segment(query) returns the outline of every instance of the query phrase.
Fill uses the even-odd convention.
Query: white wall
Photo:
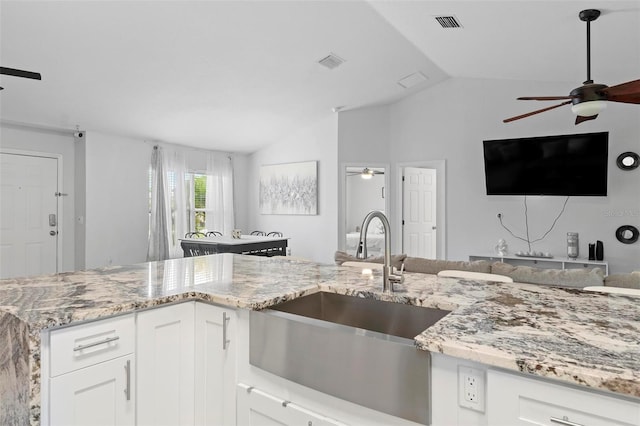
[[[253,230],[280,231],[290,238],[289,245],[293,256],[305,258],[324,263],[333,263],[334,252],[337,248],[337,181],[337,116],[333,114],[324,119],[296,133],[287,136],[277,143],[258,151],[250,156],[250,175],[248,189],[248,209],[250,216],[246,227],[242,232],[247,233]],[[259,171],[261,165],[277,164],[304,161],[318,161],[318,214],[313,216],[299,215],[260,215],[259,210]]]
[[[447,235],[448,259],[466,259],[471,254],[491,253],[499,237],[506,239],[511,252],[527,249],[526,244],[514,238],[501,228],[496,213],[503,213],[504,221],[519,234],[524,234],[523,197],[488,197],[484,185],[482,141],[488,139],[609,131],[609,195],[605,197],[571,197],[565,212],[549,235],[531,248],[537,251],[548,251],[557,257],[566,256],[566,232],[580,233],[580,256],[587,256],[587,244],[598,239],[604,242],[605,260],[609,261],[612,274],[640,268],[640,243],[625,246],[616,240],[614,234],[618,226],[628,223],[640,228],[640,170],[624,172],[615,167],[615,158],[623,151],[640,151],[640,110],[636,106],[612,103],[596,120],[574,125],[574,117],[568,106],[508,124],[502,123],[502,119],[545,106],[540,103],[514,100],[517,96],[564,94],[572,88],[571,84],[454,78],[389,106],[389,131],[384,129],[380,108],[362,109],[356,115],[352,112],[340,113],[340,152],[372,156],[367,140],[371,135],[371,128],[376,128],[379,135],[389,135],[386,156],[377,151],[371,161],[390,161],[392,165],[390,193],[398,187],[395,170],[396,163],[429,160],[447,160]],[[535,239],[547,230],[562,207],[563,197],[528,197],[530,234]],[[395,205],[390,209],[390,220],[397,220],[399,211]]]
[[[45,153],[58,154],[62,156],[63,189],[59,187],[59,191],[70,195],[64,197],[60,197],[62,226],[59,236],[62,240],[62,254],[63,258],[62,267],[63,271],[75,270],[74,241],[75,237],[74,222],[74,210],[76,195],[74,189],[74,139],[71,131],[45,129],[2,123],[0,127],[0,146],[4,148]]]
[[[144,262],[146,258],[148,243],[149,180],[148,176],[152,145],[137,140],[88,131],[86,135],[86,213],[85,217],[86,245],[85,267],[92,268],[113,265],[123,265]]]

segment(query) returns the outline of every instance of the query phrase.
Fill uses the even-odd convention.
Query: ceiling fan
[[[4,67],[0,67],[0,74],[12,76],[17,77],[33,79],[37,80],[41,80],[41,74],[39,73]],[[4,89],[3,87],[0,87],[0,91]]]
[[[586,9],[579,12],[579,19],[587,23],[587,79],[582,86],[572,90],[568,96],[553,96],[519,97],[518,100],[536,100],[540,101],[557,100],[567,100],[559,104],[502,120],[506,123],[560,107],[564,105],[572,104],[572,110],[576,115],[575,124],[595,119],[602,110],[606,108],[606,101],[636,104],[640,104],[640,80],[636,80],[609,87],[603,84],[595,84],[591,78],[590,53],[590,23],[600,17],[600,11],[596,9]]]
[[[369,179],[373,178],[374,175],[384,175],[384,171],[381,171],[366,167],[361,170],[349,170],[347,173],[348,176],[361,176],[362,179]]]

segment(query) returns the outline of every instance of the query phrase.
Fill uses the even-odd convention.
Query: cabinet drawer
[[[488,372],[488,382],[489,402],[488,407],[489,425],[538,425],[555,426],[572,425],[605,426],[635,426],[640,424],[640,403],[595,392],[585,391],[540,380],[525,378],[517,375],[493,370]]]
[[[126,315],[51,331],[50,336],[50,351],[51,355],[50,376],[52,377],[112,359],[134,352],[135,342],[135,320],[133,315]]]

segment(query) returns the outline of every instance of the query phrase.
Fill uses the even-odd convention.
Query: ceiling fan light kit
[[[568,96],[553,96],[521,97],[517,100],[536,100],[540,101],[557,100],[566,100],[562,103],[503,120],[506,123],[540,113],[566,105],[572,104],[572,112],[577,116],[575,121],[576,125],[586,121],[595,119],[607,106],[607,101],[636,104],[640,104],[640,80],[636,80],[609,87],[603,84],[595,84],[591,78],[590,31],[590,23],[600,17],[600,11],[595,9],[586,9],[579,12],[579,19],[587,23],[587,79],[582,86],[572,90]]]
[[[372,179],[374,175],[374,171],[368,168],[364,168],[361,174],[361,178],[367,180]]]
[[[602,101],[588,101],[575,104],[571,107],[573,113],[579,116],[585,117],[589,117],[597,115],[607,107],[606,102]]]

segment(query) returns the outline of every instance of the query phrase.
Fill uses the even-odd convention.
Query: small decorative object
[[[232,232],[232,238],[235,239],[240,239],[242,235],[242,231],[239,229],[233,229]]]
[[[495,247],[495,252],[501,256],[505,256],[508,252],[508,246],[505,240],[504,239],[500,239],[499,238],[498,243]]]
[[[579,235],[575,232],[567,232],[567,253],[568,257],[574,259],[578,257],[579,253],[579,248],[578,244],[579,240]]]
[[[588,245],[589,249],[589,255],[588,260],[595,260],[595,243],[591,243]]]
[[[635,226],[629,225],[624,225],[619,227],[616,231],[616,236],[617,240],[625,244],[630,244],[634,243],[638,240],[639,236],[639,230]]]
[[[603,242],[598,240],[596,243],[596,247],[595,252],[596,260],[601,261],[604,259],[603,246]]]

